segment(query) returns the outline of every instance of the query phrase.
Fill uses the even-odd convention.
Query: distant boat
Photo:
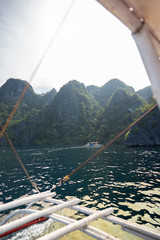
[[[84,147],[89,148],[99,148],[103,146],[104,145],[97,143],[99,142],[91,142],[87,143]]]
[[[160,239],[160,236],[158,228],[158,221],[157,222],[157,226],[152,225],[158,229],[155,230],[145,226],[144,223],[141,225],[124,220],[119,217],[112,215],[113,209],[107,206],[107,208],[99,211],[96,211],[78,204],[81,200],[76,198],[67,202],[57,199],[56,193],[52,191],[57,187],[60,187],[62,183],[68,180],[72,174],[76,172],[102,151],[98,151],[71,172],[58,182],[45,192],[40,192],[35,183],[33,182],[11,143],[7,136],[6,137],[7,141],[18,159],[32,185],[35,189],[37,193],[18,199],[8,202],[8,198],[5,198],[7,202],[2,204],[0,202],[0,213],[3,214],[3,219],[0,223],[0,238],[36,223],[44,221],[48,218],[68,225],[67,227],[63,227],[52,232],[38,239],[58,239],[75,230],[80,230],[86,233],[96,239],[118,239],[109,234],[89,225],[88,224],[97,219],[102,218],[114,224],[121,226],[122,230],[144,239],[156,240]],[[160,107],[160,81],[159,77],[160,73],[160,43],[160,24],[160,0],[154,0],[150,1],[142,0],[140,1],[136,0],[131,2],[130,0],[96,0],[123,22],[131,31],[140,53],[151,82],[153,91]],[[65,21],[71,7],[70,5],[62,19],[50,42],[38,63],[32,74],[29,82],[31,82],[36,74],[53,41],[56,37],[62,25]],[[70,207],[77,212],[83,213],[88,216],[77,221],[68,217],[59,215],[56,212]],[[0,136],[4,135],[8,124],[22,99],[29,86],[30,85],[26,85],[17,102],[4,126],[0,132]],[[90,148],[99,148],[104,146],[96,142],[89,142],[83,147]],[[33,204],[39,205],[40,201],[44,201],[44,210],[33,208]],[[134,216],[126,212],[127,219]],[[13,211],[11,210],[18,206],[18,210]],[[16,220],[15,215],[22,216]],[[11,221],[7,223],[14,216],[14,222]],[[47,209],[46,203],[50,203]],[[117,231],[117,225],[113,232]],[[139,219],[141,215],[138,211]],[[7,211],[9,215],[5,216]],[[130,239],[135,237],[129,236]],[[148,198],[150,197],[148,191]],[[70,3],[73,4],[74,0]],[[130,194],[134,195],[131,191]],[[52,207],[51,204],[55,204]],[[23,204],[25,207],[22,208]]]

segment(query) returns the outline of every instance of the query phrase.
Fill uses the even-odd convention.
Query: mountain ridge
[[[8,134],[15,145],[49,145],[53,144],[64,145],[84,144],[89,141],[92,140],[98,141],[104,143],[108,141],[131,123],[143,112],[143,109],[149,108],[150,96],[147,100],[147,90],[144,94],[142,89],[139,95],[132,87],[131,87],[117,79],[112,79],[101,87],[91,86],[85,87],[85,85],[75,80],[70,81],[66,84],[57,92],[54,88],[45,94],[36,94],[31,85],[28,93],[20,105],[7,130]],[[5,94],[0,95],[0,122],[4,124],[8,116],[22,89],[27,82],[19,79],[9,79],[5,84],[0,87],[0,93],[4,92]],[[7,101],[7,91],[10,95]],[[3,145],[5,141],[1,141],[0,144]]]

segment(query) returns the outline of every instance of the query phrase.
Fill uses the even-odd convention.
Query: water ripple
[[[57,198],[65,199],[68,196],[75,196],[82,199],[85,205],[91,207],[98,209],[102,209],[108,206],[113,206],[115,210],[115,215],[146,225],[156,228],[160,227],[158,220],[160,216],[160,192],[159,185],[160,181],[159,177],[160,173],[160,150],[152,148],[148,149],[142,149],[134,148],[130,149],[118,146],[109,149],[91,162],[73,176],[70,181],[64,183],[62,187],[57,189]],[[96,149],[74,148],[52,148],[54,147],[40,148],[36,147],[32,148],[27,148],[23,147],[18,149],[20,155],[32,179],[42,191],[50,189],[52,185],[58,182],[66,175],[74,169],[94,153]],[[33,189],[18,162],[13,157],[7,147],[2,149],[0,159],[1,168],[0,173],[0,203],[7,202],[24,195],[28,193]]]

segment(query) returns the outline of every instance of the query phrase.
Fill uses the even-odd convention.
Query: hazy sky
[[[150,85],[149,81],[133,39],[129,30],[118,20],[105,9],[95,0],[75,0],[73,7],[52,46],[36,76],[31,84],[36,92],[44,92],[53,88],[58,89],[71,80],[75,79],[85,84],[86,86],[91,85],[102,86],[108,81],[113,78],[117,78],[138,90]],[[0,0],[0,87],[9,77],[17,78],[28,81],[32,73],[46,46],[55,32],[65,13],[72,0]]]

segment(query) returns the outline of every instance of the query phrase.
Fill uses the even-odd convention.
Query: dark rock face
[[[135,92],[133,88],[127,85],[121,81],[117,79],[113,79],[109,81],[106,84],[99,88],[92,87],[94,86],[88,87],[88,89],[92,95],[93,95],[95,99],[100,105],[105,106],[109,100],[110,98],[119,88],[129,92],[133,93]]]
[[[115,105],[119,105],[119,108],[123,110],[124,109],[132,112],[137,108],[143,104],[144,104],[145,101],[136,94],[134,93],[127,92],[123,89],[119,88],[112,96],[108,105],[109,108],[111,109],[115,108]]]
[[[79,126],[82,120],[86,121],[90,121],[92,117],[92,113],[94,112],[94,108],[98,108],[98,104],[88,92],[83,84],[82,84],[75,80],[73,80],[63,86],[57,94],[54,100],[50,106],[50,110],[49,110],[54,116],[54,121],[57,122],[61,123],[65,122],[69,125],[74,124],[78,124]],[[85,115],[88,114],[88,116]]]
[[[111,139],[128,126],[141,114],[149,107],[147,100],[147,96],[151,96],[150,88],[146,88],[139,92],[140,94],[135,93],[134,89],[117,79],[113,79],[101,87],[91,86],[86,88],[85,85],[75,80],[70,81],[61,88],[58,93],[54,88],[49,93],[38,95],[34,91],[31,85],[28,89],[12,120],[9,125],[6,132],[15,145],[40,145],[44,144],[48,145],[55,144],[83,144],[93,139],[100,142],[105,142]],[[143,146],[160,145],[160,114],[158,108],[133,128],[127,136],[126,143],[129,146]],[[11,78],[7,80],[5,84],[0,87],[0,124],[4,124],[17,100],[28,82]],[[0,145],[5,145],[4,138],[0,140]],[[151,100],[150,104],[155,104]]]
[[[10,78],[11,79],[8,79],[6,83],[0,88],[0,99],[3,100],[11,101],[13,100],[17,100],[24,89],[27,83],[28,82],[17,79],[14,79]],[[34,90],[33,89],[30,84],[29,88],[26,93],[24,98],[26,99],[26,100],[31,98],[31,97],[35,96]]]
[[[93,85],[89,85],[91,86],[87,86],[86,88],[88,92],[92,95],[93,95],[101,88]]]
[[[151,102],[150,101],[153,96],[151,88],[151,86],[147,86],[149,87],[146,87],[136,92],[139,96],[143,97],[147,102]]]
[[[52,103],[53,100],[57,93],[58,92],[54,89],[51,90],[42,96],[43,102],[43,104],[48,104]]]
[[[157,106],[157,108],[155,109],[138,124],[131,130],[130,131],[126,139],[126,145],[129,146],[160,146],[160,111]]]

